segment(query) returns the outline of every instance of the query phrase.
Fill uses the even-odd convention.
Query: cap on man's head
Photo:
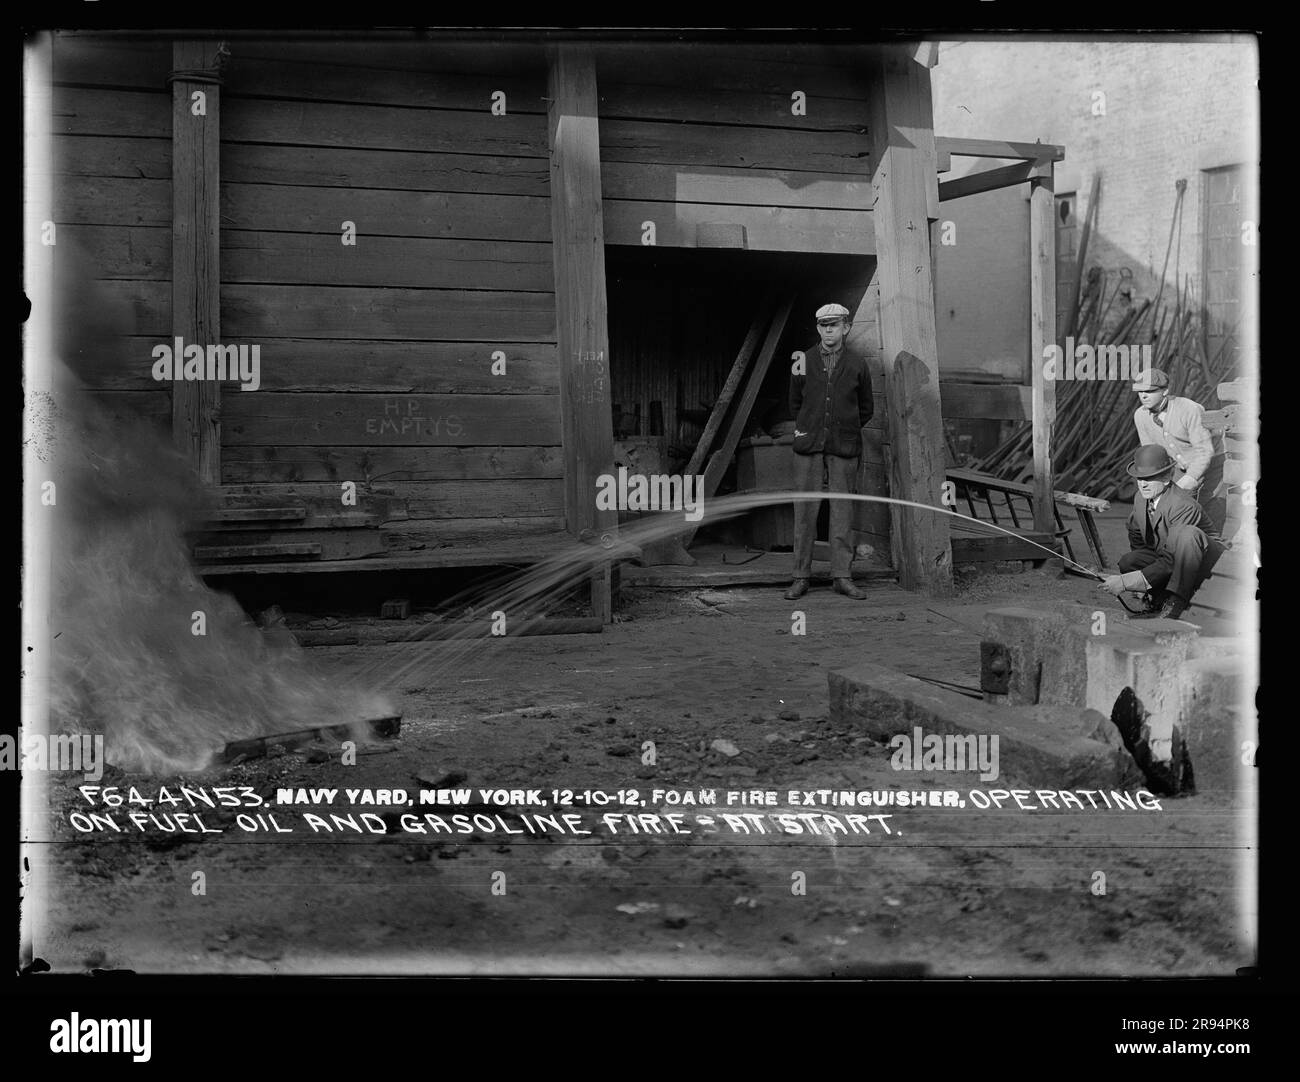
[[[850,319],[850,314],[847,308],[837,303],[831,303],[823,306],[817,310],[815,317],[818,323],[827,322],[834,322],[843,319]]]
[[[1140,392],[1168,388],[1169,384],[1169,377],[1164,371],[1150,369],[1132,385],[1133,392]]]

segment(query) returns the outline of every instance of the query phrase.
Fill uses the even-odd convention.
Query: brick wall
[[[1188,180],[1181,225],[1169,262],[1168,280],[1191,274],[1200,293],[1202,222],[1202,170],[1258,161],[1257,51],[1252,39],[1230,42],[976,42],[944,43],[933,76],[935,135],[1064,144],[1066,156],[1056,169],[1056,192],[1078,192],[1078,219],[1083,223],[1094,173],[1102,173],[1101,197],[1087,262],[1112,270],[1128,266],[1134,277],[1134,300],[1153,295],[1165,259],[1178,179]],[[1028,218],[1023,218],[1022,233],[999,245],[976,230],[964,231],[980,247],[978,259],[954,260],[947,273],[940,262],[939,311],[976,312],[999,300],[986,296],[985,281],[1003,281],[1023,264]],[[987,335],[988,314],[980,325],[940,319],[941,334],[951,341],[967,335]],[[1008,368],[1004,355],[987,357],[973,366],[968,350],[959,365],[1001,372]],[[940,218],[960,216],[969,199],[945,204]],[[1021,325],[1021,306],[1006,305],[1006,325]],[[1097,93],[1104,95],[1104,115],[1093,115]]]

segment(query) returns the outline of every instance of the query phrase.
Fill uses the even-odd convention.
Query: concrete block
[[[1077,614],[1016,608],[1002,608],[986,612],[982,639],[1000,643],[1006,647],[1011,660],[1011,674],[1006,702],[1011,705],[1024,705],[1040,703],[1075,704],[1083,701],[1086,688],[1086,664],[1084,648],[1089,629],[1083,609]]]
[[[1253,716],[1243,725],[1242,708],[1249,703],[1240,656],[1220,655],[1194,658],[1184,663],[1179,680],[1180,696],[1179,726],[1193,770],[1195,786],[1199,793],[1218,791],[1234,792],[1242,790],[1243,774],[1255,768],[1242,762],[1242,741],[1251,741],[1258,747],[1258,735]]]
[[[1110,718],[1095,711],[1059,705],[1029,706],[1000,706],[976,701],[871,662],[828,673],[832,724],[850,725],[881,741],[919,726],[928,734],[986,734],[999,736],[1001,774],[1041,787],[1132,787],[1143,783],[1130,755],[1109,734]],[[977,771],[961,775],[979,785]]]

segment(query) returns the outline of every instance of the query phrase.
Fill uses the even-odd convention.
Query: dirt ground
[[[36,930],[36,953],[58,971],[102,968],[195,973],[388,973],[935,976],[988,975],[1222,975],[1254,961],[1240,933],[1241,823],[1253,810],[1251,793],[1166,799],[1156,811],[894,808],[890,835],[619,834],[556,838],[477,831],[471,835],[313,834],[295,809],[264,808],[295,833],[77,833],[65,813],[83,805],[71,782],[50,782],[51,845],[37,847],[51,889]],[[372,664],[403,717],[400,739],[362,744],[355,765],[342,766],[337,749],[289,752],[187,777],[188,785],[247,785],[270,800],[281,787],[428,788],[438,784],[509,789],[639,791],[642,812],[673,811],[653,790],[777,790],[785,807],[789,790],[1018,787],[1013,764],[993,783],[891,769],[889,749],[828,719],[827,672],[864,659],[964,685],[979,685],[979,619],[989,606],[1096,599],[1092,583],[1048,570],[965,575],[957,597],[941,604],[890,585],[870,584],[864,603],[815,589],[795,607],[775,587],[625,591],[615,624],[599,635],[498,639],[450,669],[440,664],[439,645],[328,647],[311,651],[338,674]],[[102,782],[149,791],[177,781],[109,772]],[[206,826],[230,828],[236,809],[199,810]],[[396,815],[392,808],[352,806],[340,795],[331,810]],[[589,827],[605,812],[633,809],[575,805]],[[808,634],[790,635],[794,607],[807,614]],[[642,762],[645,742],[654,742],[655,763]],[[711,747],[719,738],[734,745],[734,756]]]

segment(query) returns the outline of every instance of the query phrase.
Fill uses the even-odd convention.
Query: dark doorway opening
[[[875,257],[656,247],[606,246],[606,268],[610,350],[611,422],[618,452],[633,458],[640,448],[667,473],[683,472],[697,445],[724,382],[768,293],[793,300],[792,312],[745,424],[744,436],[765,444],[761,454],[752,454],[742,484],[737,485],[737,455],[723,479],[719,494],[740,489],[789,487],[755,480],[752,462],[759,457],[779,465],[792,453],[786,446],[766,446],[789,436],[793,421],[787,400],[793,352],[816,346],[815,311],[825,303],[837,302],[857,314],[875,273]],[[754,513],[734,523],[699,531],[702,540],[720,540],[775,549],[790,543],[771,527],[781,514]],[[875,356],[875,311],[855,322],[850,341]],[[867,456],[867,469],[879,468],[879,450]],[[822,507],[820,536],[825,537],[828,510]],[[722,428],[732,424],[732,408]],[[861,491],[880,491],[878,483]]]

